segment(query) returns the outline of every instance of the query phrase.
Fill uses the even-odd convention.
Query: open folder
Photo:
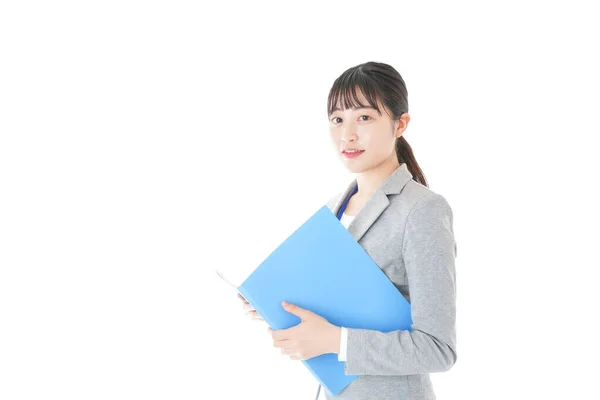
[[[412,323],[410,305],[399,291],[340,222],[327,206],[323,206],[294,232],[261,263],[238,288],[239,293],[249,302],[271,328],[275,330],[290,328],[301,322],[300,318],[283,310],[281,303],[286,301],[320,315],[336,326],[377,330],[384,332],[396,330],[411,330]],[[359,376],[345,374],[344,362],[338,361],[338,354],[330,353],[301,361],[327,391],[335,396]]]

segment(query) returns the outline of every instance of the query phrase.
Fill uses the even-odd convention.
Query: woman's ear
[[[410,118],[409,114],[405,112],[401,116],[395,123],[395,129],[394,134],[397,139],[401,137],[403,133],[406,129],[410,120]]]

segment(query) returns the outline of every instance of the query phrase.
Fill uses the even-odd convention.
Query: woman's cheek
[[[358,143],[360,148],[367,150],[369,147],[371,141],[370,139],[370,135],[368,134],[363,134],[365,133],[358,135]]]
[[[339,135],[335,134],[337,133],[333,131],[330,131],[330,135],[329,133],[330,139],[331,141],[334,145],[339,143],[340,140]]]

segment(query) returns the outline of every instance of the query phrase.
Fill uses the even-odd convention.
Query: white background
[[[598,226],[597,161],[599,93],[598,24],[590,2],[361,2],[290,3],[286,2],[191,2],[163,1],[43,2],[6,1],[0,7],[0,399],[313,399],[317,384],[299,361],[291,361],[272,346],[264,324],[245,317],[234,291],[217,278],[213,268],[221,268],[236,280],[253,268],[295,228],[352,178],[339,161],[328,139],[326,100],[331,84],[345,69],[366,61],[388,62],[401,73],[408,87],[411,121],[405,134],[432,189],[446,197],[453,209],[457,245],[458,361],[450,371],[431,375],[439,399],[532,399],[597,398],[598,353],[597,338]]]

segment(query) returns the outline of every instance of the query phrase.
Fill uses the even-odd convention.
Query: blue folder
[[[294,232],[265,259],[237,289],[272,329],[277,330],[293,327],[301,322],[300,318],[284,310],[280,302],[286,301],[318,314],[334,325],[352,328],[370,329],[385,332],[396,330],[411,330],[412,323],[410,305],[399,291],[330,210],[327,206],[323,206]],[[338,361],[338,355],[333,352],[301,361],[326,390],[335,396],[356,379],[358,375],[345,375],[344,362]]]

